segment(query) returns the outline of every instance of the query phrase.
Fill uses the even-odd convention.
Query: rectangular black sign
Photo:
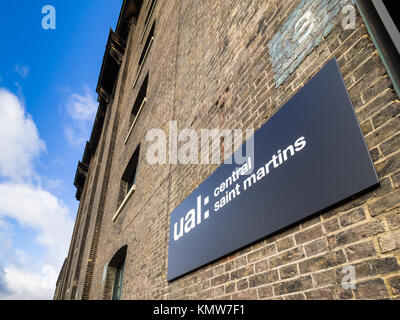
[[[334,58],[266,123],[254,135],[254,159],[250,156],[247,162],[240,167],[233,164],[223,164],[171,213],[167,280],[170,281],[260,239],[278,231],[379,183],[377,176],[336,61]]]

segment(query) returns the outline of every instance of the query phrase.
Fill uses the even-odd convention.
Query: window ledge
[[[142,36],[141,34],[140,45],[143,42],[144,36],[148,27],[149,24],[151,20],[151,17],[156,6],[156,2],[158,1],[155,1],[151,9],[151,10],[148,15],[149,15],[149,16],[148,20],[143,29]],[[148,7],[151,1],[152,0],[149,0],[147,4],[147,5],[146,9]]]
[[[151,37],[151,39],[149,43],[149,45],[146,50],[145,55],[144,55],[142,63],[140,65],[138,70],[134,81],[132,89],[133,88],[134,88],[136,84],[140,74],[143,66],[145,62],[149,51],[151,47],[154,40],[154,37]]]
[[[119,207],[117,211],[114,215],[112,219],[113,223],[117,219],[122,210],[125,206],[128,201],[135,191],[136,187],[136,185],[133,185],[126,196],[123,201]]]
[[[146,104],[147,99],[146,96],[143,100],[141,105],[132,124],[124,141],[125,146],[131,134],[136,123],[139,116],[144,105]]]

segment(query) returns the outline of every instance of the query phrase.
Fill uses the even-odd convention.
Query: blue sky
[[[97,96],[95,90],[110,27],[115,29],[122,0],[60,1],[17,0],[3,2],[0,17],[1,42],[0,49],[0,240],[0,299],[51,299],[54,290],[56,278],[67,251],[78,204],[74,197],[75,193],[73,183],[77,162],[81,159],[85,143],[89,137],[97,106]],[[56,10],[56,30],[43,30],[41,8],[46,5],[52,5]]]

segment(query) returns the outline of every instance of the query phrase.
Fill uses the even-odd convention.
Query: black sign
[[[167,280],[170,281],[247,245],[278,231],[375,185],[379,182],[336,61],[333,59],[266,123],[254,135],[254,157],[249,157],[246,163],[239,167],[233,164],[223,164],[203,183],[171,213]]]

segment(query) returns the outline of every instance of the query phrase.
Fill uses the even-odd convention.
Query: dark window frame
[[[138,68],[136,72],[136,76],[134,81],[133,84],[133,88],[135,88],[144,65],[147,58],[149,54],[152,44],[154,41],[155,34],[156,20],[154,20],[152,26],[152,27],[148,35],[144,46],[143,47],[140,57],[138,61]]]
[[[125,196],[127,196],[131,190],[134,185],[135,187],[136,183],[137,171],[139,162],[140,148],[140,144],[139,144],[132,155],[124,172],[121,179],[122,182],[126,183],[127,188],[126,191]]]
[[[125,268],[126,267],[127,245],[122,246],[114,255],[111,259],[106,268],[107,268],[105,280],[105,284],[103,296],[104,299],[121,300],[122,296],[123,285]]]
[[[124,274],[125,260],[116,268],[114,283],[113,287],[112,300],[121,300],[123,283]]]
[[[143,81],[131,110],[131,112],[129,116],[129,125],[128,132],[124,141],[125,146],[126,145],[139,117],[142,110],[147,102],[147,94],[148,84],[149,72],[147,72],[147,73],[144,80]]]
[[[148,79],[149,73],[147,73],[144,80],[143,81],[138,93],[137,97],[134,103],[132,108],[130,117],[129,126],[131,127],[134,122],[136,118],[140,113],[143,102],[147,97]]]
[[[148,35],[144,46],[139,59],[138,64],[139,66],[143,64],[148,54],[148,52],[150,49],[151,44],[154,38],[155,32],[155,21],[154,21],[152,26]]]
[[[388,29],[389,23],[386,7],[382,3],[375,0],[356,0],[356,4],[363,19],[374,44],[378,51],[384,65],[393,84],[394,88],[400,98],[400,54],[395,43],[394,43],[392,38],[393,34],[393,30]],[[384,11],[386,11],[386,19],[385,16]]]
[[[136,182],[139,164],[140,148],[140,144],[139,144],[132,155],[127,165],[121,178],[120,187],[118,196],[117,201],[117,210],[113,217],[111,218],[114,223],[135,191],[136,191]]]
[[[148,6],[149,5],[151,6],[149,7],[147,15],[145,19],[143,31],[141,36],[140,43],[142,43],[146,31],[151,17],[156,5],[157,1],[158,0],[150,0],[148,2]],[[151,5],[150,2],[150,1],[151,1]]]
[[[396,21],[390,11],[391,10],[393,10],[393,8],[387,6],[387,0],[372,0],[373,3],[378,13],[378,14],[382,21],[397,50],[397,51],[400,55],[400,31],[399,24],[400,26],[400,21]]]

